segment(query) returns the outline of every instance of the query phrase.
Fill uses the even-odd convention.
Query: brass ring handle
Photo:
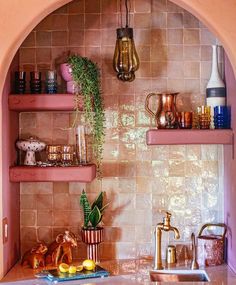
[[[221,227],[224,228],[224,231],[222,235],[222,239],[224,239],[225,236],[227,231],[227,226],[223,223],[208,223],[204,225],[203,225],[199,232],[198,238],[199,237],[203,236],[202,235],[202,231],[203,232],[205,228],[213,226],[217,227]]]
[[[149,108],[149,101],[150,97],[154,96],[155,95],[160,95],[156,93],[149,93],[146,98],[145,103],[145,108],[148,113],[155,117],[156,117],[156,116],[158,112],[158,110],[156,114]]]

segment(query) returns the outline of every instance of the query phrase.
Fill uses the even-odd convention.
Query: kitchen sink
[[[209,282],[210,280],[205,270],[151,270],[150,273],[150,279],[151,281],[168,282]]]

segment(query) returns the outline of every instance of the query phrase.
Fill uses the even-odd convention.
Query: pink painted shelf
[[[147,145],[167,145],[190,144],[233,144],[233,131],[229,129],[206,130],[190,129],[179,129],[171,130],[149,129],[146,134],[146,141]]]
[[[10,94],[8,98],[8,101],[9,109],[15,111],[20,111],[18,112],[25,111],[70,111],[74,109],[74,105],[73,94]]]
[[[77,182],[90,182],[96,178],[96,167],[93,163],[88,165],[80,166],[56,167],[48,167],[20,166],[10,167],[9,172],[11,182],[46,182],[63,181],[68,182],[72,181]]]

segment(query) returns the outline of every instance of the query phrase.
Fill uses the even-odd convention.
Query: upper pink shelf
[[[73,94],[11,94],[13,95],[9,95],[8,101],[9,107],[10,110],[19,111],[70,111],[74,109],[74,105]]]
[[[167,130],[168,129],[149,129],[146,134],[146,139],[147,145],[163,145],[198,144],[233,144],[233,131],[229,129],[206,130],[192,129],[174,129],[176,130],[171,129]]]
[[[46,182],[51,181],[53,182],[58,181],[73,182],[71,181],[78,182],[90,182],[96,178],[96,167],[93,163],[89,165],[79,166],[55,167],[44,167],[24,166],[20,166],[10,167],[9,173],[11,182]]]

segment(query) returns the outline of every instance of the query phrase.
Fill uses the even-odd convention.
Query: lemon
[[[95,262],[94,261],[90,259],[85,259],[87,260],[84,260],[82,264],[83,265],[83,269],[84,268],[87,270],[94,270],[96,266]]]
[[[59,268],[60,272],[65,273],[69,271],[69,265],[65,263],[61,263],[59,266]]]
[[[83,265],[79,265],[76,267],[76,271],[79,272],[83,270]]]
[[[69,273],[72,274],[76,273],[77,269],[76,266],[72,265],[69,267]]]

